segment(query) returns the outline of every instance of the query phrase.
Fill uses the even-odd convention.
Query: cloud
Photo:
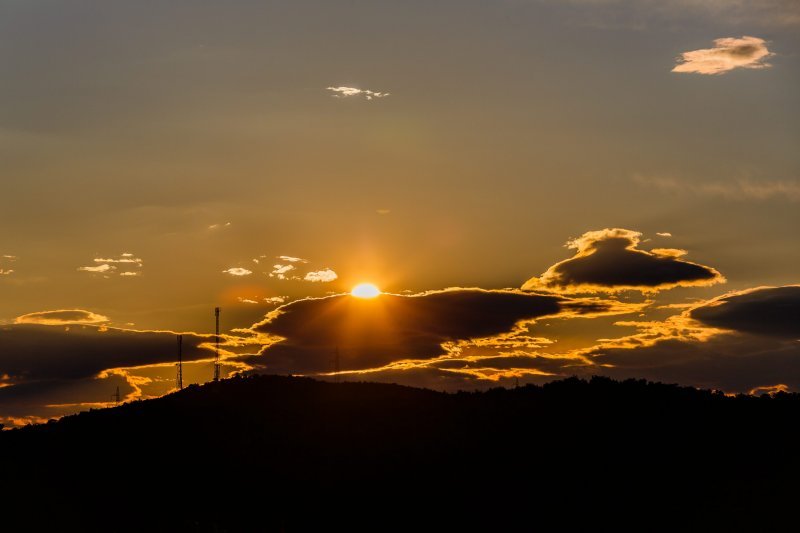
[[[60,416],[93,407],[109,406],[111,394],[117,386],[128,401],[141,395],[143,385],[151,379],[140,376],[152,365],[162,365],[170,377],[174,375],[174,362],[176,358],[176,338],[174,333],[162,331],[136,331],[76,322],[91,320],[92,313],[81,310],[64,310],[51,312],[34,313],[17,318],[18,324],[0,326],[0,393],[1,417],[32,417],[47,418]],[[183,333],[183,360],[188,363],[211,359],[213,336]],[[223,336],[223,347],[229,342],[229,336]],[[230,353],[223,348],[223,354],[226,358]]]
[[[63,310],[42,311],[25,314],[15,318],[14,322],[18,324],[60,325],[93,324],[103,323],[109,321],[108,317],[85,310],[77,309],[65,309]]]
[[[473,340],[480,345],[486,337],[502,336],[485,344],[536,344],[541,341],[528,335],[526,329],[528,323],[541,317],[589,316],[593,314],[630,312],[618,303],[592,299],[572,299],[554,295],[544,295],[511,290],[493,291],[478,289],[449,289],[410,296],[387,294],[368,300],[345,295],[298,300],[282,306],[267,314],[265,320],[254,326],[251,331],[283,340],[264,349],[260,356],[246,359],[247,364],[258,365],[270,372],[323,373],[333,371],[335,351],[339,349],[341,370],[357,371],[378,368],[411,360],[426,360],[452,353],[461,353],[465,347],[458,342]]]
[[[0,276],[10,275],[16,271],[14,269],[6,268],[2,268],[2,263],[8,263],[13,262],[17,260],[17,256],[6,254],[2,254],[4,255],[0,255]]]
[[[648,251],[638,249],[641,233],[620,228],[586,232],[579,238],[567,243],[567,247],[576,250],[575,256],[552,266],[540,276],[529,279],[523,286],[523,290],[554,290],[572,293],[612,292],[622,290],[638,290],[644,292],[652,292],[682,286],[706,286],[725,281],[724,277],[713,268],[678,259],[686,251],[673,249],[656,249]]]
[[[287,300],[285,296],[274,296],[272,297],[267,297],[262,299],[266,303],[274,305],[278,305],[283,303]]]
[[[141,269],[143,266],[143,259],[134,256],[131,252],[124,252],[118,256],[104,257],[97,257],[92,260],[95,265],[78,267],[78,271],[87,272],[97,274],[103,274],[106,278],[117,273],[118,265],[124,265],[128,268],[136,267]],[[126,271],[118,273],[123,277],[134,277],[140,275],[141,271]]]
[[[271,277],[275,277],[281,280],[292,279],[298,279],[295,277],[291,278],[285,274],[297,268],[293,265],[274,264],[272,272],[268,274]]]
[[[737,38],[730,37],[715,39],[713,48],[683,52],[672,72],[683,73],[695,73],[709,75],[719,75],[738,68],[755,69],[769,68],[771,65],[765,61],[774,54],[769,51],[766,45],[766,41],[760,38],[748,36]]]
[[[79,267],[78,270],[87,272],[96,273],[108,273],[116,269],[116,267],[108,264],[103,264],[95,266],[87,266]]]
[[[227,222],[223,224],[219,223],[212,224],[208,226],[208,229],[211,230],[226,229],[232,226],[231,222]]]
[[[308,272],[303,279],[310,282],[330,282],[336,280],[339,276],[332,270],[328,268],[317,271]]]
[[[667,238],[672,237],[672,234],[668,232],[657,232],[656,234],[657,236]]]
[[[124,264],[126,263],[135,264],[139,266],[143,264],[142,258],[136,258],[132,257],[132,254],[127,254],[122,254],[119,258],[96,258],[92,260],[96,263],[120,263]]]
[[[689,182],[667,177],[634,176],[634,181],[641,186],[650,187],[663,192],[668,192],[677,194],[686,193],[704,196],[717,197],[729,200],[769,200],[774,198],[792,202],[800,202],[800,181],[755,181],[744,179],[731,180],[723,182],[709,182],[705,183]]]
[[[795,0],[538,0],[539,2],[556,4],[578,16],[578,21],[595,27],[606,28],[632,27],[636,29],[644,29],[654,24],[659,24],[702,20],[718,24],[777,27],[795,26],[800,24],[800,4]]]
[[[384,98],[391,94],[387,92],[378,92],[369,90],[343,86],[335,87],[330,86],[326,89],[335,93],[331,96],[338,98],[345,98],[362,96],[367,100],[371,100],[374,98]]]
[[[740,393],[783,386],[796,391],[800,389],[800,285],[779,287],[762,287],[732,292],[696,305],[680,314],[661,322],[621,322],[617,324],[637,327],[637,333],[627,337],[606,340],[583,353],[603,368],[602,372],[613,377],[637,377]]]
[[[239,267],[232,267],[222,271],[224,273],[234,276],[247,276],[252,274],[252,271],[245,268]]]
[[[281,256],[276,257],[282,261],[291,263],[298,262],[307,263],[308,261],[304,259],[296,257],[281,255],[283,256]]]
[[[713,300],[706,304],[692,309],[689,313],[690,317],[708,326],[746,333],[787,339],[800,340],[800,284],[780,287],[762,287],[729,293]]]

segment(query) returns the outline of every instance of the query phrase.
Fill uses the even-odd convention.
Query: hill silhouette
[[[359,529],[538,530],[550,519],[567,529],[585,525],[687,530],[733,528],[776,529],[790,519],[798,498],[798,420],[800,395],[726,397],[720,393],[635,380],[619,382],[604,378],[560,380],[546,385],[449,394],[388,384],[324,382],[292,377],[252,375],[191,387],[165,397],[82,413],[43,425],[1,432],[3,511],[0,521],[12,530],[136,530],[242,531]]]

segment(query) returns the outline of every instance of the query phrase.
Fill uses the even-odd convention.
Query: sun
[[[369,283],[362,283],[355,286],[351,291],[351,295],[360,298],[369,299],[374,298],[382,294],[379,288],[373,284]]]

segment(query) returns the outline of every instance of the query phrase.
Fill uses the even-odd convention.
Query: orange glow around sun
[[[355,286],[351,291],[351,295],[360,298],[369,299],[374,298],[382,294],[379,288],[373,284],[369,283],[362,283]]]

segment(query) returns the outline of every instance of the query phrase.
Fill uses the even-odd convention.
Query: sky
[[[184,334],[184,383],[203,383],[213,376],[214,307],[221,307],[223,373],[271,372],[396,382],[447,390],[483,388],[598,374],[659,380],[738,393],[800,390],[800,239],[800,4],[791,0],[516,0],[216,2],[176,0],[172,2],[0,0],[0,363],[0,422],[16,426],[110,403],[117,386],[126,400],[157,396],[175,389],[176,333]],[[369,301],[349,295],[353,285],[374,283],[384,294]]]

